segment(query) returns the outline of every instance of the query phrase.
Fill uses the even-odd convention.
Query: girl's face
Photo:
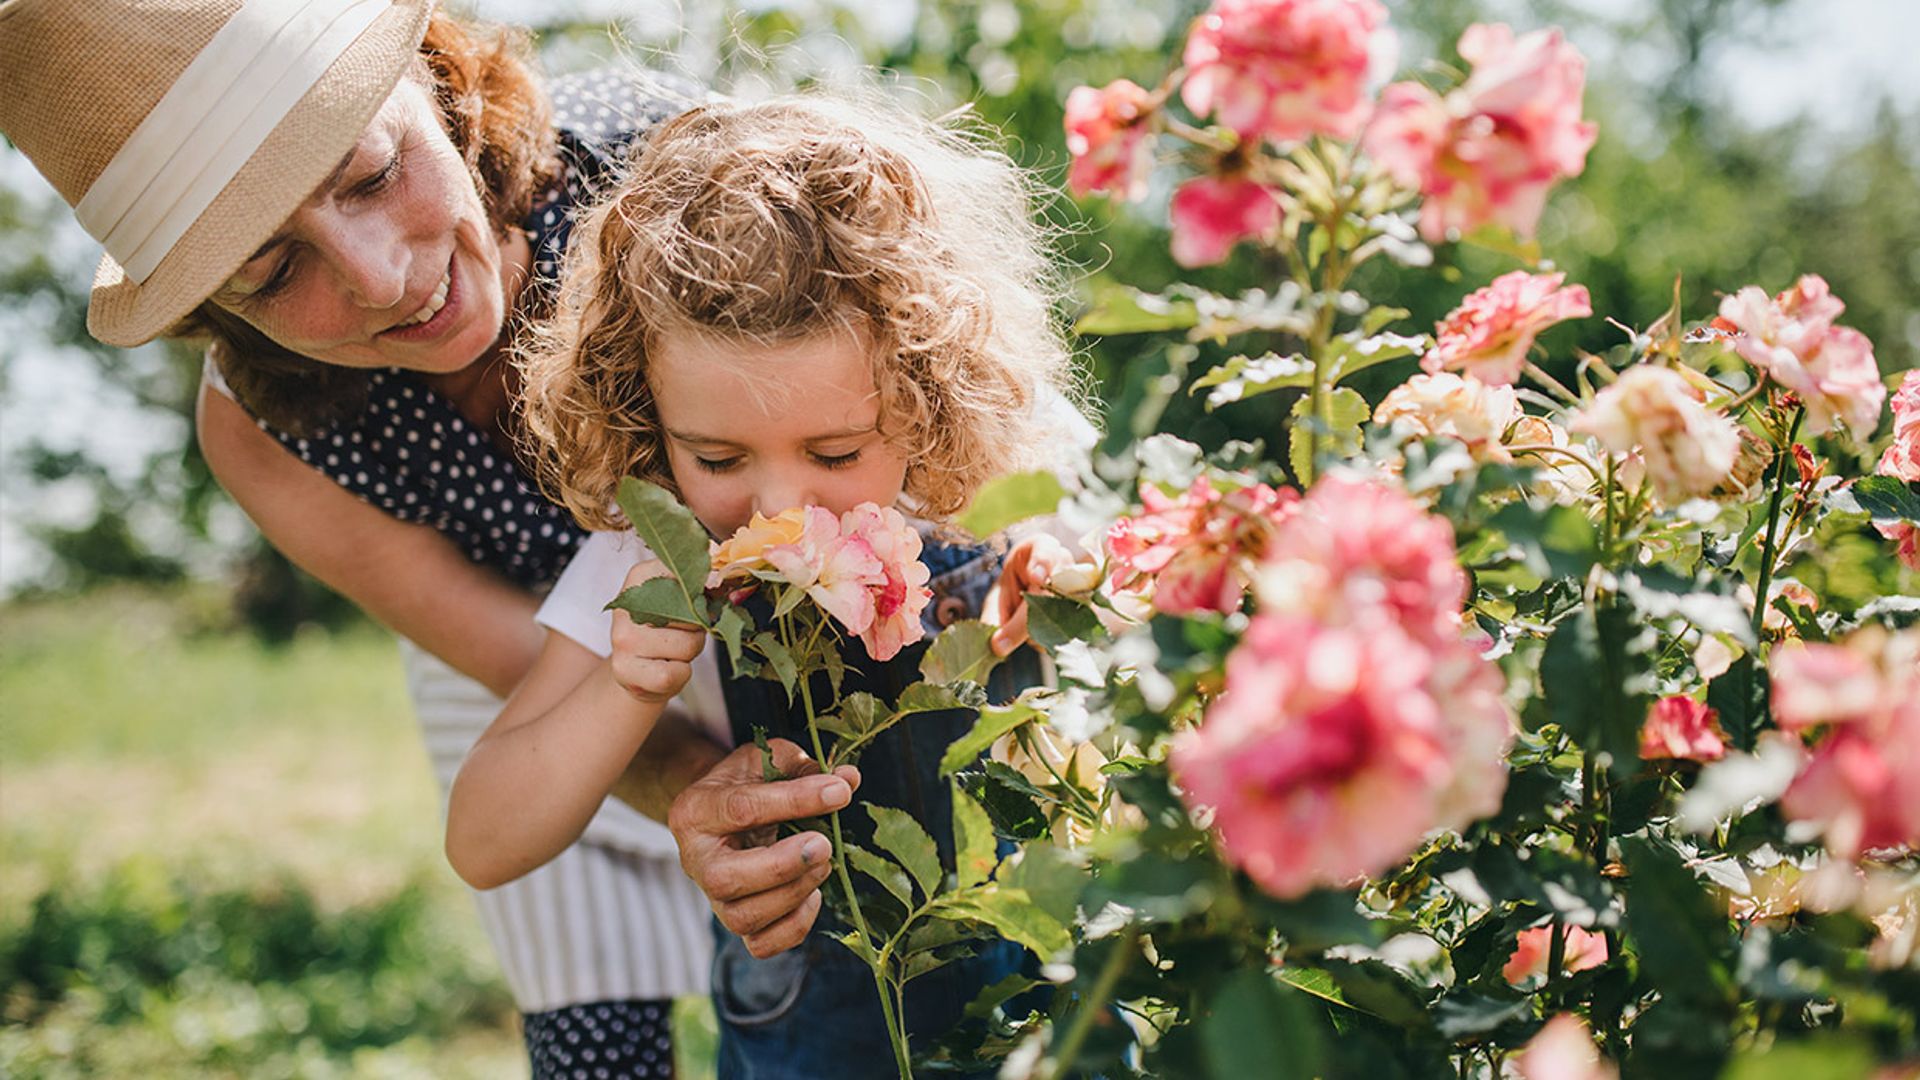
[[[482,355],[500,335],[508,303],[506,277],[516,275],[487,219],[471,175],[441,125],[429,92],[413,78],[403,78],[339,167],[211,299],[294,352],[331,364],[357,368],[396,367],[431,373],[457,372]]]
[[[878,434],[879,400],[872,376],[870,342],[865,333],[839,329],[772,345],[689,332],[665,335],[650,349],[648,379],[663,432],[670,471],[686,504],[713,535],[723,538],[750,522],[755,511],[770,516],[799,505],[819,505],[840,514],[863,502],[891,506],[902,492],[908,462]]]

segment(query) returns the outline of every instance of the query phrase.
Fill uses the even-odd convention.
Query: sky
[[[1920,0],[1798,0],[1756,29],[1758,41],[1718,47],[1709,60],[1729,105],[1755,125],[1773,125],[1803,113],[1818,117],[1820,130],[1841,136],[1856,134],[1871,122],[1877,100],[1887,96],[1903,111],[1920,111]],[[177,446],[184,435],[178,424],[139,410],[81,358],[50,348],[35,330],[35,313],[0,314],[0,593],[39,572],[45,560],[20,529],[25,519],[83,521],[91,505],[79,491],[24,487],[19,478],[20,449],[32,439],[56,449],[81,448],[123,477],[136,470],[154,449]],[[671,0],[479,0],[473,6],[485,17],[501,21],[620,20],[627,38],[642,48],[656,42],[660,28],[680,25],[684,11]],[[78,285],[89,281],[98,251],[19,153],[0,147],[0,186],[20,192],[61,223],[52,236],[53,254]],[[1658,54],[1650,48],[1574,31],[1571,40],[1591,57],[1596,78],[1614,71],[1635,82],[1656,81]],[[861,23],[878,41],[907,33],[914,20],[911,0],[845,0],[836,6],[862,8]],[[688,42],[695,53],[717,47],[717,4],[694,1]],[[1582,8],[1602,16],[1631,16],[1643,0],[1575,0]],[[1533,25],[1525,0],[1491,0],[1517,27]],[[806,21],[830,7],[829,0],[784,0],[780,5]],[[226,534],[242,535],[245,527],[231,516],[219,525]],[[155,528],[169,516],[155,508]],[[1414,0],[1389,0],[1390,9]]]

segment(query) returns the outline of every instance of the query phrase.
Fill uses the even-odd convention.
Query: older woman
[[[530,616],[582,533],[534,487],[514,451],[509,349],[518,330],[545,312],[576,202],[587,196],[653,123],[688,104],[690,90],[633,71],[535,83],[515,35],[446,18],[424,0],[11,0],[0,7],[0,131],[31,158],[105,248],[89,305],[89,329],[104,342],[129,347],[163,335],[210,339],[197,434],[215,475],[277,548],[403,635],[410,687],[442,783],[531,662],[542,637]],[[475,895],[521,1011],[537,1076],[647,1076],[669,1072],[665,999],[705,986],[706,900],[684,875],[731,874],[741,898],[820,877],[800,856],[803,834],[745,861],[736,842],[684,844],[627,805],[610,800],[564,857],[515,884]],[[622,797],[662,819],[672,798],[682,841],[830,810],[814,786],[738,789],[756,779],[745,758],[728,758],[681,726],[655,737]]]

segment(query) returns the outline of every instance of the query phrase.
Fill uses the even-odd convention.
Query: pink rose
[[[1069,93],[1065,108],[1066,145],[1072,157],[1068,178],[1069,189],[1080,197],[1095,192],[1110,192],[1135,202],[1144,196],[1153,161],[1152,101],[1150,92],[1128,80],[1119,79],[1100,89],[1082,86]]]
[[[1240,239],[1263,236],[1277,227],[1281,215],[1273,191],[1243,176],[1202,176],[1182,184],[1174,193],[1170,207],[1172,229],[1171,252],[1180,266],[1189,267],[1217,264],[1225,259]]]
[[[1571,1014],[1559,1014],[1552,1018],[1522,1050],[1514,1062],[1520,1080],[1615,1080],[1619,1073],[1600,1053],[1586,1024]]]
[[[1717,711],[1686,695],[1671,695],[1658,700],[1651,709],[1641,731],[1639,755],[1643,759],[1683,759],[1706,763],[1720,759],[1726,752],[1726,736],[1717,719]]]
[[[881,580],[870,587],[874,611],[873,621],[860,634],[870,656],[877,661],[886,661],[925,635],[921,614],[931,599],[928,568],[918,559],[923,545],[918,533],[897,510],[864,503],[841,516],[842,535],[865,545],[879,562]]]
[[[1601,389],[1591,402],[1570,419],[1569,431],[1595,436],[1611,453],[1636,455],[1644,476],[1663,501],[1674,503],[1709,494],[1727,482],[1741,451],[1740,431],[1733,421],[1701,404],[1700,393],[1683,376],[1667,368],[1644,364],[1627,369],[1615,382]]]
[[[783,579],[803,592],[855,636],[866,632],[876,616],[873,589],[885,583],[884,567],[864,537],[842,535],[839,519],[824,507],[805,507],[805,529],[799,541],[767,547],[763,557]]]
[[[1300,140],[1319,133],[1341,140],[1351,139],[1366,121],[1370,108],[1366,85],[1376,30],[1386,21],[1386,10],[1377,0],[1219,0],[1195,23],[1182,57],[1187,73],[1181,95],[1197,116],[1212,116],[1247,139]]]
[[[1592,315],[1588,290],[1583,286],[1561,287],[1564,273],[1538,275],[1516,269],[1469,295],[1436,326],[1436,344],[1422,359],[1422,368],[1430,374],[1444,370],[1464,372],[1489,385],[1507,386],[1519,379],[1528,353],[1540,333],[1564,320]]]
[[[1255,581],[1262,611],[1296,613],[1330,623],[1344,620],[1346,613],[1384,608],[1407,635],[1436,645],[1460,639],[1460,615],[1467,593],[1467,580],[1456,559],[1452,526],[1443,518],[1429,513],[1396,486],[1385,482],[1332,476],[1318,482],[1300,504],[1296,516],[1275,534]]]
[[[1485,715],[1449,714],[1458,704],[1437,699],[1427,686],[1434,654],[1383,617],[1336,627],[1289,615],[1257,615],[1227,663],[1226,689],[1208,710],[1202,724],[1178,738],[1170,762],[1186,800],[1210,811],[1223,853],[1267,891],[1284,898],[1380,872],[1407,856],[1432,829],[1463,827],[1469,820],[1443,802],[1463,773],[1482,773],[1483,740],[1458,737],[1462,728],[1508,730],[1509,720],[1495,693]],[[1485,664],[1465,643],[1455,643],[1468,662]],[[1497,804],[1505,772],[1490,789]],[[1505,740],[1499,740],[1491,757],[1497,766]]]
[[[1514,949],[1501,972],[1508,982],[1517,985],[1532,977],[1546,975],[1549,964],[1553,926],[1543,926],[1522,930],[1517,934]],[[1560,928],[1564,937],[1562,971],[1569,974],[1600,966],[1607,962],[1609,953],[1605,936],[1576,926]]]
[[[1116,522],[1105,535],[1114,588],[1151,594],[1154,608],[1164,613],[1185,615],[1202,611],[1237,612],[1250,580],[1251,563],[1265,548],[1275,527],[1290,515],[1298,499],[1296,493],[1256,484],[1221,495],[1204,475],[1178,498],[1170,498],[1149,484],[1141,487],[1145,514]]]
[[[1777,648],[1769,661],[1774,715],[1782,728],[1791,732],[1820,731],[1810,757],[1780,802],[1788,818],[1820,825],[1828,851],[1847,860],[1871,851],[1920,847],[1920,629],[1891,633],[1872,627],[1854,633],[1841,644],[1798,644]]]
[[[1891,406],[1894,418],[1894,428],[1892,441],[1880,458],[1875,471],[1879,475],[1892,476],[1910,483],[1920,482],[1920,369],[1906,373],[1892,399]]]
[[[1855,329],[1833,325],[1845,304],[1831,295],[1827,283],[1817,275],[1804,275],[1790,288],[1770,300],[1760,288],[1750,285],[1723,299],[1719,314],[1740,331],[1733,344],[1740,355],[1802,401],[1805,407],[1804,433],[1812,437],[1830,432],[1838,424],[1844,425],[1857,437],[1866,438],[1877,425],[1886,394],[1872,351],[1872,343]]]
[[[1404,423],[1417,435],[1447,437],[1461,441],[1480,460],[1503,462],[1511,460],[1500,440],[1504,432],[1522,415],[1515,390],[1509,386],[1491,386],[1469,375],[1463,376],[1443,372],[1418,374],[1388,393],[1376,408],[1372,419],[1379,424]]]
[[[1895,542],[1895,555],[1899,562],[1909,570],[1920,572],[1920,527],[1910,522],[1897,522],[1892,524],[1875,524],[1875,528],[1883,538]]]
[[[1503,225],[1522,236],[1532,236],[1553,182],[1579,174],[1596,135],[1596,126],[1581,119],[1585,61],[1554,31],[1539,31],[1516,37],[1505,25],[1474,25],[1463,34],[1458,49],[1473,70],[1466,82],[1443,98],[1416,82],[1389,85],[1361,143],[1370,157],[1403,185],[1423,193],[1420,233],[1430,242],[1440,242],[1452,229],[1465,232],[1489,223]]]

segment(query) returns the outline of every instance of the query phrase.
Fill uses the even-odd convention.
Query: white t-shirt
[[[602,658],[609,656],[613,613],[604,606],[618,595],[631,568],[652,555],[633,532],[594,532],[584,541],[535,614],[535,622],[563,635]],[[712,642],[693,660],[691,679],[675,700],[706,733],[724,747],[733,745],[714,646]]]

